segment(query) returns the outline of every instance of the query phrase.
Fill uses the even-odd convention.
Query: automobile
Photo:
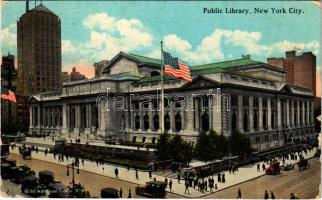
[[[160,181],[148,181],[150,182],[146,182],[145,186],[143,186],[141,185],[136,187],[135,190],[136,194],[139,195],[151,198],[164,198],[166,194],[165,187],[166,189],[166,185],[164,182]]]
[[[268,167],[266,168],[265,173],[268,175],[276,175],[280,173],[280,162],[279,162],[275,160],[276,161],[272,161]]]
[[[47,187],[49,184],[54,183],[55,179],[54,181],[54,173],[52,171],[46,170],[42,170],[44,171],[40,171],[38,175],[39,175],[39,182],[45,186]]]
[[[36,176],[32,175],[30,176],[28,176],[23,179],[21,187],[21,192],[28,195],[32,197],[37,197],[45,195],[45,188],[44,188],[39,184],[39,180]]]
[[[64,185],[60,182],[53,182],[55,183],[50,183],[48,186],[49,194],[49,198],[68,198],[68,187]]]
[[[107,187],[106,188],[102,188],[101,191],[101,198],[119,198],[119,190],[115,189],[116,188]]]
[[[23,165],[25,166],[19,166],[11,167],[11,171],[10,180],[15,183],[17,184],[21,184],[24,178],[24,177],[32,175],[34,175],[34,171],[30,171],[32,170],[27,166]]]
[[[1,163],[1,178],[5,180],[10,178],[11,171],[11,167],[9,163]]]
[[[12,167],[16,166],[16,161],[12,159],[7,159],[3,162],[7,163]]]

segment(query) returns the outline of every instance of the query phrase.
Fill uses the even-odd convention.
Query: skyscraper
[[[28,1],[26,1],[26,11],[20,18],[17,23],[18,67],[18,94],[25,96],[29,96],[33,94],[49,91],[60,91],[62,87],[61,76],[61,23],[60,19],[57,15],[41,4],[30,10]]]

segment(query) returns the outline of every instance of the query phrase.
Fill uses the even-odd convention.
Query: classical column
[[[222,117],[223,115],[222,110],[224,110],[224,112],[227,112],[227,102],[221,99],[222,98],[221,94],[221,92],[219,96],[215,95],[211,96],[212,102],[212,107],[211,111],[212,115],[212,119],[210,122],[212,125],[213,130],[218,134],[219,134],[223,133],[222,122]],[[226,120],[228,120],[227,118]]]
[[[169,114],[170,118],[170,126],[169,133],[175,132],[175,116],[174,107],[174,103],[172,99],[173,98],[169,99],[170,110]]]
[[[34,117],[33,112],[33,107],[31,106],[29,106],[29,121],[30,119],[29,126],[31,128],[33,128],[33,123],[34,119],[33,115]]]
[[[184,118],[182,118],[184,122],[185,121],[186,121],[184,129],[184,132],[187,134],[192,134],[194,131],[194,113],[193,100],[193,96],[188,96],[186,99],[186,105]]]
[[[290,100],[291,104],[291,118],[290,116],[291,122],[291,127],[294,127],[295,123],[294,113],[295,113],[294,101],[292,99]]]
[[[270,98],[267,98],[267,124],[268,130],[271,130],[272,128],[271,117],[272,113],[271,100]]]
[[[306,102],[302,101],[302,125],[305,125],[306,124],[305,117],[306,113],[305,112],[305,103]]]
[[[52,127],[54,128],[56,126],[55,117],[56,113],[55,108],[54,106],[51,107],[52,111],[51,113]]]
[[[80,110],[80,106],[81,105],[77,104],[75,106],[75,127],[73,131],[74,133],[79,134],[80,132],[81,118],[80,114],[81,116]]]
[[[254,132],[254,116],[253,101],[253,96],[249,96],[249,132]],[[257,122],[258,124],[258,121]]]
[[[298,99],[297,102],[297,117],[296,115],[297,119],[297,127],[301,126],[300,125],[300,104],[299,106],[300,103]]]
[[[289,127],[290,127],[290,110],[289,103],[289,99],[287,99],[286,102],[286,114],[285,112],[286,118],[286,126]]]
[[[194,112],[195,124],[194,122],[195,127],[195,131],[198,132],[200,131],[200,109],[199,111],[200,106],[199,104],[198,97],[194,98],[195,97],[192,97],[194,102],[194,108],[195,114]]]
[[[281,103],[281,99],[279,98],[277,98],[277,127],[278,129],[282,128],[282,114]]]
[[[149,104],[149,108],[148,112],[149,118],[149,131],[148,129],[149,132],[153,130],[154,130],[153,115],[152,109],[153,109],[152,101],[150,101]]]
[[[67,133],[68,131],[68,118],[66,118],[70,115],[67,115],[67,112],[70,110],[66,108],[68,107],[66,103],[63,103],[62,116],[63,120],[62,129],[62,133]]]
[[[91,133],[92,123],[92,105],[90,104],[86,104],[86,121],[85,134],[89,134]]]
[[[99,121],[99,127],[97,133],[99,135],[104,136],[102,137],[106,136],[107,131],[106,124],[106,112],[109,112],[103,109],[99,109],[98,111]]]
[[[314,101],[313,101],[309,103],[310,105],[310,116],[311,122],[310,120],[310,125],[313,125],[314,123],[314,119],[315,121],[314,116]]]
[[[243,126],[243,97],[242,95],[238,95],[238,128],[237,130],[241,133],[245,132],[244,131]]]
[[[259,104],[259,108],[258,117],[259,121],[258,119],[259,124],[258,127],[260,132],[261,131],[263,130],[263,98],[260,96],[258,100]],[[267,116],[266,119],[267,121]]]

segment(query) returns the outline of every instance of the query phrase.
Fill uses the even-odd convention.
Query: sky
[[[267,57],[283,57],[285,51],[299,49],[298,54],[307,51],[312,51],[317,57],[318,70],[320,70],[321,63],[320,58],[320,32],[321,20],[319,4],[309,1],[291,2],[275,1],[255,2],[245,1],[235,2],[225,1],[221,2],[217,1],[189,2],[180,1],[176,2],[149,2],[143,1],[139,2],[111,1],[42,1],[44,5],[59,16],[61,20],[62,40],[62,63],[63,71],[69,71],[75,66],[77,70],[89,77],[94,75],[93,63],[112,58],[121,51],[143,55],[160,59],[160,41],[164,41],[164,49],[190,65],[203,64],[241,58],[243,55],[250,54],[252,59],[265,62]],[[2,54],[10,53],[16,55],[16,24],[20,17],[25,11],[25,1],[6,1],[1,6],[1,46]],[[266,9],[279,8],[289,9],[290,8],[301,9],[305,12],[301,14],[278,14],[269,12],[268,14],[229,14],[225,13],[217,14],[209,14],[203,13],[203,8],[220,8],[248,9],[252,11],[256,8]],[[30,10],[34,7],[34,1],[30,1]],[[320,93],[320,81],[317,82],[319,95]],[[319,81],[320,73],[318,72],[318,79]]]

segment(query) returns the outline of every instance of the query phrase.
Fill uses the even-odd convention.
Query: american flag
[[[186,81],[188,82],[192,82],[192,78],[190,72],[190,70],[188,64],[178,60],[178,58],[175,58],[170,55],[171,54],[164,51],[162,52],[163,54],[164,66],[165,74],[171,75],[175,78],[177,79],[181,78]]]
[[[16,96],[14,92],[10,90],[5,88],[1,88],[1,99],[7,100],[12,102],[16,103]]]

